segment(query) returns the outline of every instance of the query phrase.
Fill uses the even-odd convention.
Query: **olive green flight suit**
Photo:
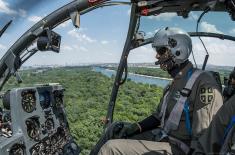
[[[191,123],[192,131],[192,135],[187,131],[186,126],[186,121],[185,114],[183,111],[178,128],[178,129],[169,132],[168,135],[183,142],[183,143],[192,148],[195,148],[195,144],[198,139],[209,125],[214,115],[222,105],[222,97],[220,91],[220,87],[210,72],[203,72],[197,79],[194,84],[191,92],[188,98],[189,106],[189,111]],[[183,150],[180,149],[175,142],[166,138],[160,141],[158,139],[160,128],[156,125],[156,129],[148,132],[142,133],[129,139],[119,139],[109,140],[99,151],[98,155],[149,155],[156,154],[176,154],[180,155],[185,154]],[[165,116],[165,121],[166,121],[180,96],[180,92],[185,86],[189,77],[188,73],[191,70],[195,70],[190,62],[178,74],[174,79],[168,90],[168,94],[166,98],[167,106]],[[159,120],[162,120],[159,116],[163,102],[163,97],[156,111],[153,115]]]
[[[205,132],[199,139],[197,148],[194,154],[225,154],[229,152],[235,152],[235,147],[234,149],[235,141],[235,130],[234,125],[231,129],[228,135],[227,135],[226,139],[224,139],[225,131],[230,123],[230,122],[235,114],[235,95],[233,95],[228,101],[224,103],[224,104],[219,110],[213,119],[209,127]],[[224,146],[223,148],[221,147]]]

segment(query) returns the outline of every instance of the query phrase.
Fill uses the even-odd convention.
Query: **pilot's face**
[[[158,59],[158,63],[160,64],[160,68],[164,70],[164,71],[171,70],[174,64],[172,59],[172,55],[168,48],[164,47],[162,47],[154,49],[156,50],[156,59]]]
[[[156,57],[158,60],[162,57],[165,57],[167,54],[169,50],[165,47],[158,47],[160,48],[155,48],[156,52]]]

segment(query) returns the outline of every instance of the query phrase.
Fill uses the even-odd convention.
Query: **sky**
[[[38,65],[77,65],[83,63],[115,63],[119,62],[127,34],[130,15],[130,6],[112,6],[98,9],[81,16],[81,26],[78,30],[73,26],[70,20],[62,24],[53,30],[62,36],[62,40],[60,53],[55,53],[50,51],[46,52],[39,52],[32,57],[24,64],[25,66]],[[0,39],[0,56],[2,56],[19,37],[39,20],[58,8],[72,1],[70,0],[55,0],[51,1],[45,0],[0,0],[0,27],[2,27],[5,23],[11,19],[13,19],[13,23],[6,32]],[[155,32],[161,28],[168,27],[178,27],[183,29],[186,31],[195,31],[196,27],[196,21],[200,14],[199,12],[190,13],[189,19],[183,19],[182,17],[178,17],[175,13],[167,13],[156,16],[146,17],[141,18],[140,30],[144,32],[147,38],[153,36]],[[203,38],[210,55],[208,63],[211,64],[218,65],[235,66],[235,42],[220,40],[221,39]],[[223,33],[224,34],[235,35],[235,22],[232,22],[228,14],[226,13],[209,13],[204,16],[199,26],[199,31]],[[147,45],[134,50],[130,54],[128,58],[128,63],[151,63],[155,62],[155,53],[151,46]],[[198,38],[193,38],[193,50],[197,63],[201,65],[206,53]]]

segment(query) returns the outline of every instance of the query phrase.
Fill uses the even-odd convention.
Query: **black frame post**
[[[127,36],[125,44],[120,61],[117,72],[116,76],[112,90],[110,99],[109,103],[108,108],[106,119],[106,127],[107,127],[112,123],[113,119],[113,115],[116,99],[118,93],[119,87],[121,83],[122,77],[124,70],[124,69],[127,64],[127,60],[129,53],[131,49],[132,44],[132,40],[134,35],[137,23],[139,17],[138,16],[136,13],[137,6],[136,4],[132,4],[131,10],[129,27]]]

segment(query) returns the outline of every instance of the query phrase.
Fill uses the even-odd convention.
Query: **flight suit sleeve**
[[[151,130],[157,127],[161,124],[161,115],[163,114],[160,114],[161,112],[163,102],[164,98],[164,97],[168,91],[170,87],[170,85],[168,85],[168,87],[167,85],[163,91],[163,96],[160,100],[160,102],[157,107],[156,111],[151,115],[143,120],[139,122],[138,123],[139,127],[140,125],[141,131],[142,132],[146,131]]]
[[[156,119],[161,120],[160,113],[161,113],[161,109],[163,101],[163,96],[160,100],[160,102],[157,107],[155,112],[152,113],[154,114],[152,114]]]
[[[213,117],[217,112],[223,104],[223,101],[221,93],[219,90],[219,89],[218,85],[210,83],[202,83],[198,85],[197,91],[195,96],[194,105],[193,115],[192,122],[192,139],[191,146],[192,148],[196,148],[198,138],[204,133],[205,129],[207,129],[208,128]]]

